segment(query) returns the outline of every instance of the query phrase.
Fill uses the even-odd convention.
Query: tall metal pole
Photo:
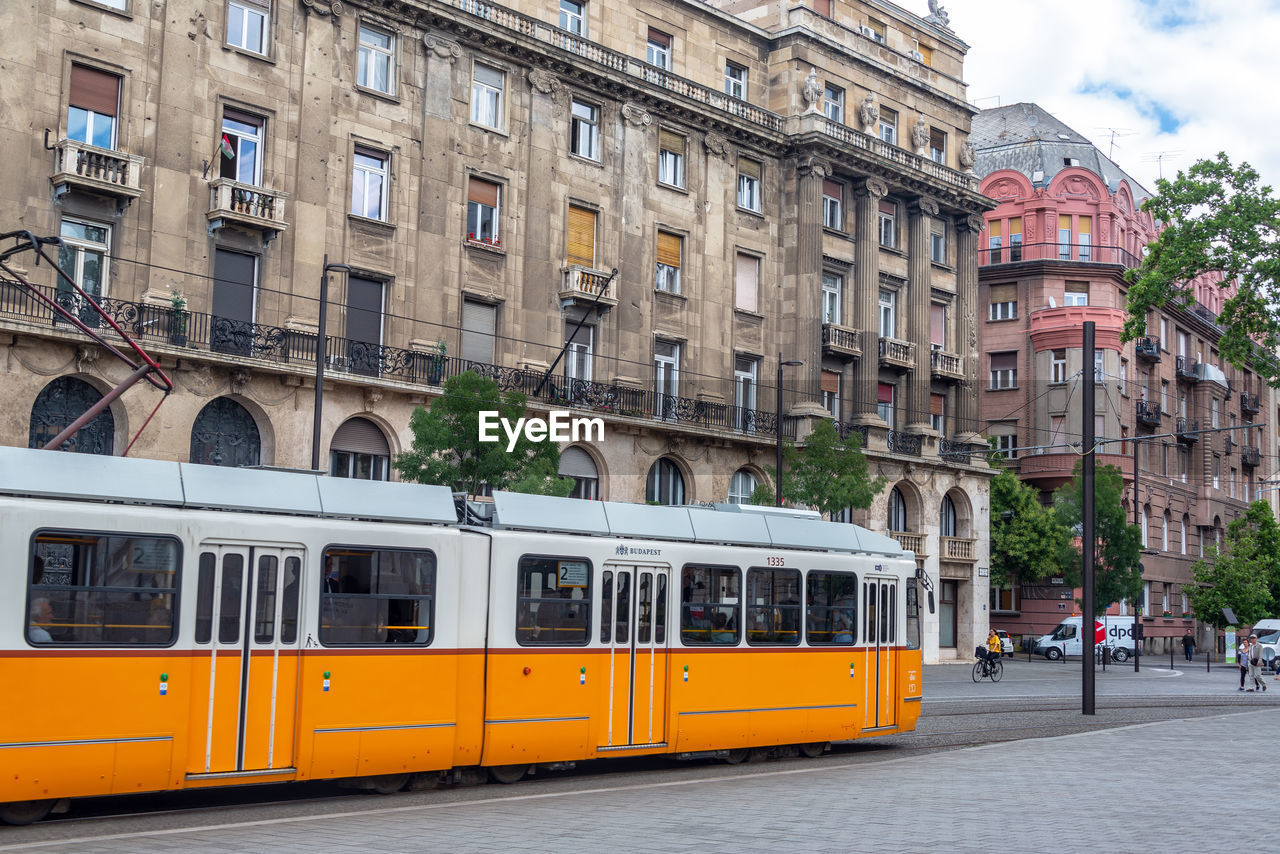
[[[328,276],[334,270],[350,273],[350,266],[345,264],[329,264],[327,252],[324,256],[320,286],[316,347],[315,388],[312,442],[312,453],[311,466],[312,470],[320,470],[320,440],[322,416],[324,376],[327,354],[327,334]]]
[[[1132,634],[1132,638],[1134,642],[1134,673],[1140,672],[1140,659],[1141,655],[1139,635],[1140,631],[1141,589],[1132,604],[1134,612]],[[1135,424],[1135,440],[1133,444],[1133,523],[1136,527],[1140,527],[1139,512],[1139,462],[1138,443],[1136,439],[1136,421]]]
[[[1082,444],[1083,448],[1082,469],[1082,536],[1081,540],[1083,585],[1082,630],[1082,715],[1095,715],[1094,652],[1095,641],[1094,570],[1096,541],[1095,532],[1095,461],[1094,446],[1095,438],[1094,423],[1095,393],[1094,382],[1095,322],[1087,321],[1083,323],[1083,345]]]
[[[776,445],[775,506],[780,508],[783,502],[782,495],[783,441],[783,396],[782,392],[783,372],[783,366],[782,353],[779,351],[776,381],[776,421],[775,425]]]

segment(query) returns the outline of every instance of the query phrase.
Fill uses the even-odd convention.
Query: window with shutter
[[[678,235],[662,232],[657,233],[656,290],[672,293],[680,293],[680,283],[682,240]]]
[[[116,144],[116,120],[119,105],[120,77],[85,66],[72,64],[68,100],[67,138],[106,149],[114,149]]]
[[[461,356],[464,361],[492,364],[494,360],[494,336],[496,328],[496,306],[464,299],[462,320]]]
[[[739,253],[736,259],[736,274],[735,307],[746,311],[755,312],[758,307],[758,293],[759,261],[756,257]]]
[[[567,264],[590,268],[594,267],[594,244],[596,221],[596,212],[571,205],[569,208],[568,223],[567,254]]]
[[[495,183],[472,177],[468,185],[468,202],[467,239],[500,246],[500,235],[499,237],[501,186]]]

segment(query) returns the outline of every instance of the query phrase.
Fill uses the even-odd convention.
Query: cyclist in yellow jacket
[[[987,646],[988,654],[987,661],[989,666],[994,666],[994,663],[999,660],[1003,652],[1003,645],[1002,641],[994,628],[991,628],[987,640]]]

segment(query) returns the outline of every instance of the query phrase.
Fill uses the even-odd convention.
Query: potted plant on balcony
[[[174,288],[171,291],[171,305],[169,329],[169,335],[171,342],[179,346],[185,346],[187,342],[187,329],[188,313],[186,309],[187,301],[178,289]]]
[[[434,352],[427,354],[427,381],[433,385],[440,385],[443,380],[447,351],[446,344],[442,339],[438,339]]]

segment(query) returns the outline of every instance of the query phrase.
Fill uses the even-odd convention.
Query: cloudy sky
[[[964,72],[970,101],[980,108],[1034,101],[1088,139],[1151,190],[1161,170],[1168,179],[1197,160],[1225,150],[1234,164],[1246,160],[1258,170],[1264,183],[1280,189],[1280,0],[941,0],[955,34],[970,46]],[[928,14],[926,0],[897,0],[921,17]]]

